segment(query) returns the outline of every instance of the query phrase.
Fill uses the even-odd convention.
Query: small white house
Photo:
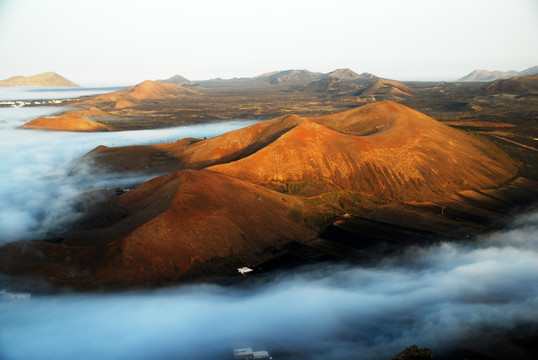
[[[259,360],[272,359],[267,351],[253,351],[252,348],[238,348],[240,349],[235,349],[234,352],[235,359],[240,360]]]
[[[254,360],[263,359],[272,359],[267,351],[256,351],[254,352],[253,353],[253,358]]]
[[[254,271],[254,270],[248,267],[240,267],[242,268],[237,268],[237,270],[240,274],[245,275]]]

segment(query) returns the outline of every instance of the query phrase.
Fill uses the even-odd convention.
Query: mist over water
[[[231,359],[233,348],[246,347],[269,351],[275,359],[302,360],[389,359],[411,344],[432,348],[436,358],[452,347],[482,336],[494,337],[524,324],[538,329],[538,211],[516,217],[507,229],[486,235],[471,243],[444,243],[427,248],[411,249],[374,267],[349,266],[332,264],[316,265],[291,273],[283,272],[260,278],[249,278],[242,284],[225,287],[203,284],[163,289],[154,291],[107,294],[76,294],[34,297],[23,301],[0,301],[0,360],[48,359]],[[59,107],[32,107],[18,109],[0,108],[0,243],[42,234],[72,214],[70,199],[88,190],[110,185],[115,186],[144,180],[136,177],[97,178],[88,173],[68,177],[73,161],[98,145],[115,146],[167,142],[186,137],[209,137],[254,123],[241,121],[164,129],[107,133],[71,133],[16,129],[23,123],[36,117],[60,111]]]
[[[73,161],[99,145],[112,146],[121,146],[137,144],[152,144],[175,141],[185,137],[212,137],[222,133],[253,124],[256,121],[246,121],[238,120],[215,124],[204,124],[163,129],[99,133],[84,133],[29,130],[17,129],[24,123],[37,117],[48,115],[65,110],[58,107],[25,107],[23,108],[0,108],[0,157],[1,161],[0,174],[0,243],[38,236],[42,236],[52,229],[73,216],[73,210],[70,204],[75,197],[87,191],[108,186],[126,186],[149,180],[150,176],[123,175],[114,177],[98,178],[92,175],[91,171],[69,176],[73,166]]]
[[[538,245],[536,234],[538,223],[538,212],[516,219],[512,228],[489,235],[471,244],[444,243],[427,249],[414,249],[403,255],[405,262],[398,258],[389,259],[377,267],[368,268],[337,265],[328,265],[306,268],[299,272],[277,274],[273,279],[230,287],[210,285],[196,285],[148,292],[106,295],[72,295],[35,297],[26,301],[2,303],[0,310],[0,359],[230,359],[234,348],[247,346],[267,350],[286,359],[389,359],[411,344],[428,347],[439,357],[449,348],[463,344],[478,336],[494,337],[523,324],[538,324]]]
[[[100,94],[115,91],[125,88],[126,87],[35,87],[28,86],[24,87],[0,87],[0,101],[23,100],[59,99],[72,98],[76,98],[82,96],[86,96]]]

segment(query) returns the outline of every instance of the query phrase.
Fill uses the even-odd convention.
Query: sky
[[[378,76],[400,80],[455,80],[476,69],[520,71],[538,64],[538,47],[534,45],[538,35],[538,0],[420,0],[412,1],[390,0],[332,0],[328,1],[278,0],[199,0],[195,1],[139,0],[0,0],[0,80],[15,75],[32,75],[47,71],[54,71],[81,85],[129,85],[148,79],[163,79],[179,73],[192,81],[213,78],[249,77],[276,70],[297,69],[326,72],[339,68],[349,68],[359,73],[368,71]]]

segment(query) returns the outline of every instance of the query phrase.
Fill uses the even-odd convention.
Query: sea
[[[472,242],[443,242],[423,248],[414,248],[369,267],[341,264],[312,265],[292,272],[282,271],[269,278],[247,280],[238,285],[222,286],[203,283],[149,290],[111,293],[22,294],[27,296],[0,296],[0,359],[233,359],[233,350],[239,348],[268,351],[275,359],[390,359],[411,344],[431,348],[436,359],[448,355],[453,347],[474,349],[487,341],[507,342],[507,334],[529,335],[538,333],[538,212],[530,212],[513,217],[505,229],[485,234]],[[70,201],[81,193],[105,186],[133,185],[149,179],[135,174],[101,178],[87,174],[79,176],[70,171],[78,158],[100,145],[117,146],[170,142],[185,137],[210,137],[255,123],[241,119],[232,119],[221,123],[201,124],[163,129],[97,133],[60,132],[20,129],[21,124],[40,116],[51,116],[66,109],[60,104],[0,107],[0,243],[36,238],[70,217]],[[0,90],[0,101],[61,99],[108,92],[110,88],[31,89]],[[5,293],[10,294],[9,284],[0,282],[0,291],[6,285]]]

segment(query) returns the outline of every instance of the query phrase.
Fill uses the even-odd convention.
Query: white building
[[[253,351],[252,348],[238,348],[240,349],[235,349],[234,352],[235,359],[240,360],[257,360],[272,359],[267,351]]]
[[[28,293],[20,293],[8,292],[4,290],[0,290],[0,300],[26,300],[30,298],[32,294]]]

